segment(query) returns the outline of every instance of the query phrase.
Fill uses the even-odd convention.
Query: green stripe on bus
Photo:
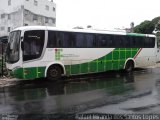
[[[139,48],[116,48],[108,54],[102,57],[89,62],[83,63],[81,64],[65,65],[66,74],[68,75],[79,74],[84,74],[88,73],[101,72],[110,70],[114,70],[123,69],[126,59],[131,58],[133,58],[136,54],[138,52]],[[45,77],[45,71],[46,67],[45,66],[43,67],[37,67],[21,68],[15,69],[13,73],[14,77],[22,79],[31,79]]]
[[[65,65],[66,72],[68,75],[73,74],[81,74],[86,73],[101,72],[109,70],[114,70],[123,69],[124,67],[124,66],[126,59],[131,58],[133,58],[136,54],[138,52],[139,48],[117,48],[115,49],[111,52],[108,54],[102,57],[97,59],[90,62],[79,64],[69,65]]]
[[[31,67],[27,68],[16,68],[18,69],[14,70],[13,75],[14,77],[22,79],[29,79],[40,78],[45,76],[45,68],[47,67]]]
[[[23,73],[23,68],[16,68],[18,69],[14,70],[12,75],[14,75],[12,76],[18,78],[23,79],[24,78]]]
[[[125,35],[134,36],[140,36],[145,37],[146,35],[145,34],[133,33],[128,33]]]

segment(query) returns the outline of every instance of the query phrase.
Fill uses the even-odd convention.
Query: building
[[[10,31],[18,27],[23,26],[39,25],[52,26],[56,26],[56,4],[52,1],[54,0],[48,1],[50,0],[0,0],[0,37],[3,36],[7,36]]]

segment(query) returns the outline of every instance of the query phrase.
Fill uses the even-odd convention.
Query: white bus
[[[26,27],[21,27],[16,29],[9,34],[9,42],[6,51],[6,64],[8,69],[13,76],[17,78],[24,79],[47,78],[51,80],[55,80],[63,75],[73,75],[93,73],[102,72],[110,70],[115,70],[124,69],[129,72],[136,67],[147,67],[155,64],[156,62],[157,43],[154,35],[141,34],[131,33],[118,32],[106,31],[86,30],[82,29],[59,29],[54,27],[40,26],[28,26]]]

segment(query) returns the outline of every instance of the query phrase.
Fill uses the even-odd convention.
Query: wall
[[[53,11],[53,6],[56,10],[56,4],[47,0],[36,0],[38,1],[38,5],[36,7],[34,4],[34,0],[25,1],[27,0],[25,0],[24,4],[25,2],[25,4],[24,8],[31,11],[32,12],[36,14],[48,17],[53,17],[51,18],[55,17],[54,18],[56,17],[56,13],[57,12]],[[50,6],[49,7],[49,10],[46,10],[46,5]]]
[[[24,0],[11,0],[11,4],[12,5],[8,6],[8,0],[0,0],[0,9],[2,12],[9,13],[16,11],[20,8],[22,8],[20,7],[24,4]]]
[[[8,35],[8,32],[16,28],[23,25],[23,16],[22,18],[23,10],[23,0],[11,0],[11,5],[8,5],[8,0],[0,0],[0,29],[0,36],[4,36]],[[1,15],[4,14],[4,18],[1,18]],[[1,29],[1,28],[5,28],[3,29]],[[9,18],[10,15],[10,20]],[[8,30],[9,28],[9,31]]]
[[[9,34],[7,33],[14,29],[21,26],[30,25],[43,25],[54,26],[57,24],[53,21],[56,21],[56,4],[47,0],[36,0],[38,2],[37,7],[34,3],[35,0],[15,0],[11,0],[11,5],[8,5],[8,0],[0,0],[0,36],[5,36]],[[46,5],[50,6],[49,7],[49,10],[46,10]],[[36,14],[37,18],[35,21],[33,18]],[[5,17],[3,18],[1,18],[1,16],[3,13]],[[45,19],[48,19],[48,23],[46,23]],[[26,10],[29,13],[27,14],[26,15]],[[55,10],[54,12],[53,8],[54,6]],[[10,15],[10,20],[9,18]]]

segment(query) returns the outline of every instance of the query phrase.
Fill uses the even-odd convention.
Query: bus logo
[[[55,60],[60,60],[62,55],[61,54],[63,50],[64,49],[55,49]]]

